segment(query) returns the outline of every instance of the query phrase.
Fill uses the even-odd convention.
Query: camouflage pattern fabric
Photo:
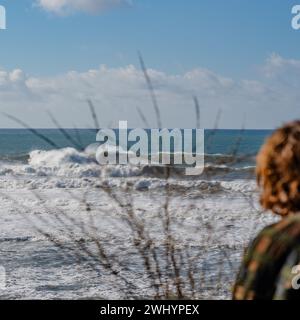
[[[265,228],[252,243],[246,251],[233,291],[233,300],[289,300],[300,299],[300,214],[296,214],[285,218],[278,223]]]

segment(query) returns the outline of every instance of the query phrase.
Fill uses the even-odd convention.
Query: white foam
[[[48,151],[36,150],[31,152],[29,156],[29,164],[38,167],[43,166],[54,167],[67,165],[74,164],[85,164],[95,162],[94,158],[88,154],[83,152],[80,152],[73,148],[64,148],[62,149],[52,150]]]
[[[271,221],[262,216],[260,221],[257,213],[239,193],[253,193],[256,189],[255,180],[210,181],[200,177],[188,179],[184,176],[172,177],[167,180],[154,174],[155,170],[133,166],[101,166],[95,160],[96,144],[83,152],[71,148],[49,151],[31,151],[28,164],[6,164],[1,166],[0,171],[1,204],[0,214],[4,222],[0,227],[1,243],[8,256],[12,252],[7,262],[20,261],[17,272],[14,265],[13,281],[9,288],[11,296],[15,298],[21,295],[26,298],[80,298],[89,296],[87,283],[98,279],[97,287],[102,294],[107,289],[107,298],[115,297],[111,291],[111,279],[105,276],[93,278],[82,264],[75,265],[82,268],[80,276],[84,281],[76,281],[71,278],[77,276],[79,270],[68,263],[61,265],[48,241],[32,225],[31,220],[41,229],[54,236],[69,245],[68,228],[74,233],[73,240],[91,241],[78,225],[89,225],[91,216],[98,235],[105,238],[108,248],[108,252],[115,256],[127,258],[132,252],[132,235],[128,226],[124,221],[126,207],[118,206],[99,186],[109,186],[121,200],[127,200],[128,185],[136,214],[144,222],[158,247],[162,247],[165,240],[162,230],[163,226],[160,215],[164,210],[166,202],[166,194],[170,197],[168,204],[168,209],[171,219],[171,226],[179,246],[203,246],[204,256],[208,253],[207,259],[212,263],[211,256],[216,260],[215,265],[219,268],[217,258],[223,259],[218,250],[219,246],[227,246],[233,255],[233,263],[239,262],[242,250],[250,238],[263,226]],[[70,284],[76,289],[68,291],[61,290],[56,292],[46,287],[42,291],[35,289],[45,285],[45,277],[56,284],[59,278],[64,286],[70,278]],[[32,252],[39,253],[40,249],[47,259],[46,268],[40,269],[41,275],[37,276],[37,266],[30,259]],[[68,226],[62,226],[56,217],[58,213]],[[85,198],[90,205],[91,211],[87,212],[83,202]],[[231,274],[233,282],[234,271],[225,266],[224,271]],[[133,266],[140,270],[139,262],[133,259]],[[138,295],[142,296],[143,286],[139,284]],[[134,268],[132,279],[136,282],[136,273]],[[170,189],[170,194],[165,192],[167,184]],[[84,282],[84,288],[80,288],[79,284]],[[66,214],[73,219],[66,219]],[[224,297],[230,295],[229,290]]]

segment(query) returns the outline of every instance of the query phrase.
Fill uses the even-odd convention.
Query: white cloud
[[[131,3],[131,0],[36,0],[37,5],[47,11],[62,15],[69,14],[75,12],[82,12],[94,14],[102,12],[106,10],[121,6],[128,5]]]
[[[193,127],[195,123],[194,110],[192,96],[197,95],[201,104],[202,125],[206,127],[213,127],[218,109],[223,110],[219,127],[240,128],[246,117],[246,127],[251,128],[267,128],[276,126],[285,121],[300,117],[300,110],[298,106],[300,99],[300,61],[285,59],[277,55],[273,55],[267,59],[263,69],[263,76],[256,79],[246,79],[237,81],[205,69],[200,68],[192,70],[183,74],[171,75],[158,70],[149,70],[149,74],[153,82],[161,110],[163,125],[167,127]],[[13,114],[29,123],[35,127],[48,127],[52,125],[44,110],[50,110],[64,126],[71,127],[75,124],[79,127],[84,127],[92,123],[86,102],[88,98],[93,100],[97,108],[102,125],[117,124],[117,120],[128,120],[130,126],[139,126],[143,125],[135,108],[140,108],[152,126],[156,125],[154,112],[142,72],[134,66],[129,66],[121,68],[109,68],[104,65],[96,69],[81,73],[73,71],[60,76],[44,78],[27,76],[22,70],[0,71],[0,110]],[[0,116],[0,127],[7,127],[16,125]]]
[[[272,78],[284,73],[290,72],[297,73],[300,75],[300,60],[290,59],[285,59],[279,55],[273,52],[267,60],[264,68],[264,72],[266,76]]]

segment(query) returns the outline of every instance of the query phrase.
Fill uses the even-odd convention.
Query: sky
[[[117,126],[119,120],[128,120],[130,127],[145,126],[137,110],[141,110],[150,126],[156,126],[155,114],[145,80],[139,64],[138,51],[143,54],[161,111],[163,127],[173,127],[189,128],[195,126],[195,117],[193,97],[197,95],[201,109],[201,126],[207,128],[214,127],[219,114],[218,128],[273,128],[287,121],[300,117],[300,30],[296,31],[291,26],[292,15],[291,10],[298,0],[272,0],[268,1],[246,0],[95,0],[0,0],[0,4],[6,8],[7,30],[0,30],[0,111],[16,116],[33,127],[54,127],[47,112],[51,112],[64,127],[87,127],[91,125],[91,116],[88,110],[87,99],[91,99],[96,107],[102,126]],[[17,127],[15,123],[0,114],[0,128]]]

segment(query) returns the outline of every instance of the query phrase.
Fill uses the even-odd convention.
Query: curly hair
[[[300,121],[295,121],[285,125],[277,130],[270,136],[262,147],[257,157],[257,165],[256,169],[257,183],[261,190],[260,202],[263,207],[268,210],[272,210],[276,214],[283,216],[300,211]]]

